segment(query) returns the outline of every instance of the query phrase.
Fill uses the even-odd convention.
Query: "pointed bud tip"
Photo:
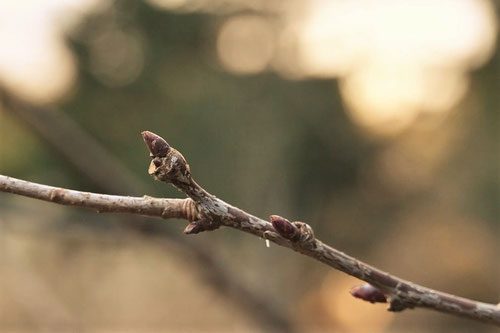
[[[269,217],[271,221],[271,222],[280,220],[284,220],[288,222],[290,222],[287,219],[282,217],[278,215],[270,215],[270,217]]]
[[[153,157],[165,157],[168,152],[170,148],[168,144],[163,138],[156,134],[149,131],[145,131],[141,132],[143,139],[151,153]]]
[[[272,224],[275,229],[281,229],[285,227],[285,225],[290,224],[290,221],[285,218],[282,217],[277,215],[271,215],[269,218]]]
[[[155,140],[161,139],[164,140],[160,136],[152,132],[148,131],[144,131],[142,132],[141,133],[141,137],[142,135],[144,141],[147,143],[151,142]]]

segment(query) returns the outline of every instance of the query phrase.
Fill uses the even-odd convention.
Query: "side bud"
[[[361,285],[355,286],[350,290],[351,295],[355,297],[371,303],[386,303],[387,301],[385,296],[379,289],[375,287],[370,284],[365,284]]]
[[[279,235],[289,240],[294,242],[300,240],[300,233],[297,227],[294,226],[290,221],[285,218],[281,217],[277,215],[271,215],[270,220],[274,228]]]

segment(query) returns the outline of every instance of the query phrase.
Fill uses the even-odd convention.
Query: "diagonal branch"
[[[118,160],[91,136],[63,112],[59,112],[31,105],[21,100],[0,87],[0,98],[5,106],[4,110],[10,112],[26,125],[48,146],[75,170],[98,190],[107,193],[123,193],[128,195],[136,193],[147,193],[147,187]],[[181,249],[180,254],[186,257],[185,262],[189,263],[196,272],[195,276],[218,294],[225,297],[247,314],[251,320],[264,329],[279,332],[290,332],[292,328],[291,322],[277,306],[269,301],[268,296],[257,290],[251,288],[228,271],[221,262],[216,261],[212,251],[202,244],[190,242],[184,237],[178,235],[171,230],[138,215],[130,215],[123,224],[127,229],[146,237],[168,239]]]
[[[168,145],[164,139],[150,132],[143,132],[143,137],[151,153],[152,161],[148,172],[157,180],[171,183],[191,198],[183,200],[174,199],[136,198],[103,195],[60,189],[27,182],[0,175],[0,191],[15,193],[57,203],[118,212],[123,212],[157,216],[161,216],[164,210],[171,213],[163,213],[163,217],[168,218],[170,214],[190,220],[185,232],[192,233],[215,229],[221,226],[226,226],[258,236],[308,256],[334,268],[367,282],[369,286],[356,287],[350,292],[356,297],[372,302],[390,302],[389,311],[398,311],[419,307],[470,318],[478,321],[487,322],[500,326],[500,307],[490,304],[475,301],[427,288],[391,275],[326,245],[316,238],[311,227],[304,222],[290,222],[286,219],[275,215],[271,216],[271,223],[249,214],[217,198],[206,191],[193,180],[189,166],[183,156],[176,150]]]

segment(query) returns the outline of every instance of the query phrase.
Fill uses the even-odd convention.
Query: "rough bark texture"
[[[25,181],[10,177],[0,175],[0,191],[17,194],[63,205],[83,207],[95,210],[100,213],[110,212],[117,213],[127,213],[168,218],[190,219],[195,214],[193,201],[189,199],[163,199],[146,196],[140,197],[136,197],[109,195],[78,191],[49,186]]]
[[[168,218],[172,217],[183,218],[190,222],[184,232],[193,233],[215,229],[221,226],[231,227],[263,238],[313,258],[370,284],[375,290],[370,291],[370,295],[377,294],[377,290],[390,302],[389,311],[398,311],[420,307],[500,325],[500,306],[475,301],[430,289],[396,277],[345,254],[323,243],[316,238],[311,227],[304,222],[290,222],[286,219],[275,215],[271,216],[271,223],[249,214],[215,197],[203,189],[193,180],[189,166],[184,158],[178,151],[171,147],[160,137],[150,132],[143,132],[143,137],[151,153],[152,161],[148,172],[157,180],[173,184],[191,199],[159,199],[147,197],[140,198],[113,196],[73,191],[31,183],[0,175],[0,191],[15,193],[56,203],[91,208],[106,212],[124,212]],[[358,292],[356,296],[368,301],[372,301],[372,296]],[[377,295],[377,299],[382,299],[381,295]]]

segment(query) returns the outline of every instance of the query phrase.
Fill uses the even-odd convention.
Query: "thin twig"
[[[341,271],[365,281],[375,288],[368,293],[363,290],[357,290],[352,294],[368,301],[383,301],[382,295],[390,302],[389,311],[400,311],[410,308],[420,307],[494,324],[500,326],[500,307],[490,304],[479,302],[430,289],[396,277],[345,254],[323,243],[316,238],[311,227],[304,222],[291,222],[279,216],[271,216],[271,223],[258,218],[230,205],[207,192],[193,180],[189,166],[182,155],[174,149],[162,138],[150,132],[143,132],[143,137],[151,153],[152,161],[148,171],[155,179],[172,184],[191,198],[192,208],[189,215],[182,211],[178,213],[190,221],[185,231],[187,233],[195,233],[216,229],[221,226],[228,226],[269,240],[315,259]],[[42,187],[38,184],[29,185],[29,192],[25,183],[0,175],[0,190],[64,204],[87,207],[85,201],[70,200],[71,196],[54,194],[62,189]],[[141,203],[140,207],[144,207],[144,202],[151,198],[132,198],[128,203]],[[139,212],[139,207],[127,207],[126,212]],[[24,185],[24,190],[19,189],[19,184]],[[110,196],[105,204],[110,205]],[[89,208],[95,208],[95,201]],[[118,201],[117,196],[111,196]],[[41,189],[45,190],[39,195]]]
[[[195,212],[194,206],[191,199],[163,199],[146,196],[142,197],[136,197],[109,195],[78,191],[44,185],[26,181],[2,175],[0,175],[0,191],[4,192],[17,194],[45,201],[71,206],[83,207],[93,209],[100,213],[110,212],[117,213],[127,213],[168,218],[189,219]]]

